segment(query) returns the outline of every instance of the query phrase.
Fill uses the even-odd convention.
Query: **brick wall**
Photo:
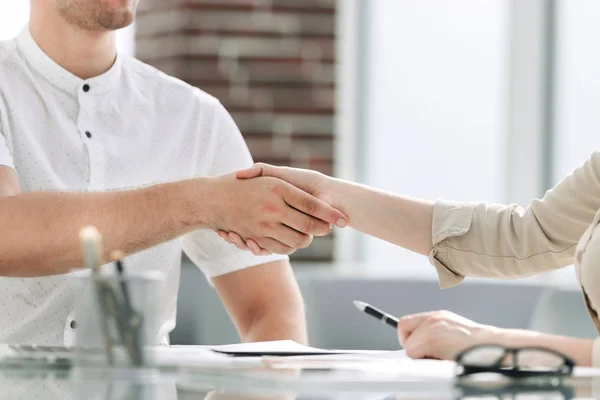
[[[336,0],[143,0],[140,5],[136,36],[136,56],[143,61],[206,91],[220,99],[230,112],[240,128],[256,161],[314,169],[328,174],[332,174],[335,71],[335,34]],[[316,239],[312,246],[293,255],[296,260],[328,260],[332,258],[333,237]]]

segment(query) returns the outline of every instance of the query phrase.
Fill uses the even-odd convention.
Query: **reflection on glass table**
[[[600,379],[596,382],[589,378],[526,381],[473,379],[467,380],[403,379],[402,375],[391,371],[296,370],[292,371],[275,371],[267,369],[255,369],[172,370],[168,371],[148,370],[75,368],[71,370],[31,369],[0,369],[0,399],[21,400],[39,399],[60,400],[82,399],[99,400],[109,399],[126,400],[150,399],[179,400],[205,399],[215,400],[377,400],[486,398],[499,399],[552,399],[591,398],[593,382],[600,387]]]
[[[458,382],[455,388],[455,399],[479,399],[483,398],[492,399],[537,399],[560,400],[569,400],[575,398],[575,388],[569,385],[565,385],[560,379],[536,379],[534,380],[527,379],[515,381],[509,380],[481,383],[464,381]]]

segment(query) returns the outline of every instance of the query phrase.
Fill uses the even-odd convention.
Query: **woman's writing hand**
[[[416,359],[430,358],[435,359],[454,360],[459,353],[468,348],[479,344],[496,343],[501,330],[500,328],[479,324],[463,317],[447,311],[436,311],[405,316],[399,320],[398,331],[399,340],[409,357]]]

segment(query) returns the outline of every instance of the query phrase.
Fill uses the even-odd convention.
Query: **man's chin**
[[[137,0],[103,0],[104,4],[106,10],[110,10],[105,14],[100,16],[98,23],[102,28],[109,30],[116,30],[124,28],[132,24],[135,20],[137,5]]]
[[[135,20],[135,16],[136,15],[133,14],[126,16],[119,22],[121,23],[114,24],[112,28],[113,30],[117,30],[128,27],[128,26],[132,25]]]
[[[110,18],[105,18],[98,21],[97,22],[100,27],[105,30],[118,30],[130,26],[135,20],[135,13],[126,11],[119,13],[117,13]]]

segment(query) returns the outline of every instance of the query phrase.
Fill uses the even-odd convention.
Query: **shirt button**
[[[85,135],[88,137],[86,138],[90,138],[91,140],[92,136],[91,132],[87,131],[86,130]]]
[[[90,87],[88,84],[84,84],[82,90],[83,88],[83,91],[87,93],[88,91],[89,93]]]
[[[70,323],[71,330],[72,329],[76,329],[77,327],[77,322],[74,320],[73,319]]]

